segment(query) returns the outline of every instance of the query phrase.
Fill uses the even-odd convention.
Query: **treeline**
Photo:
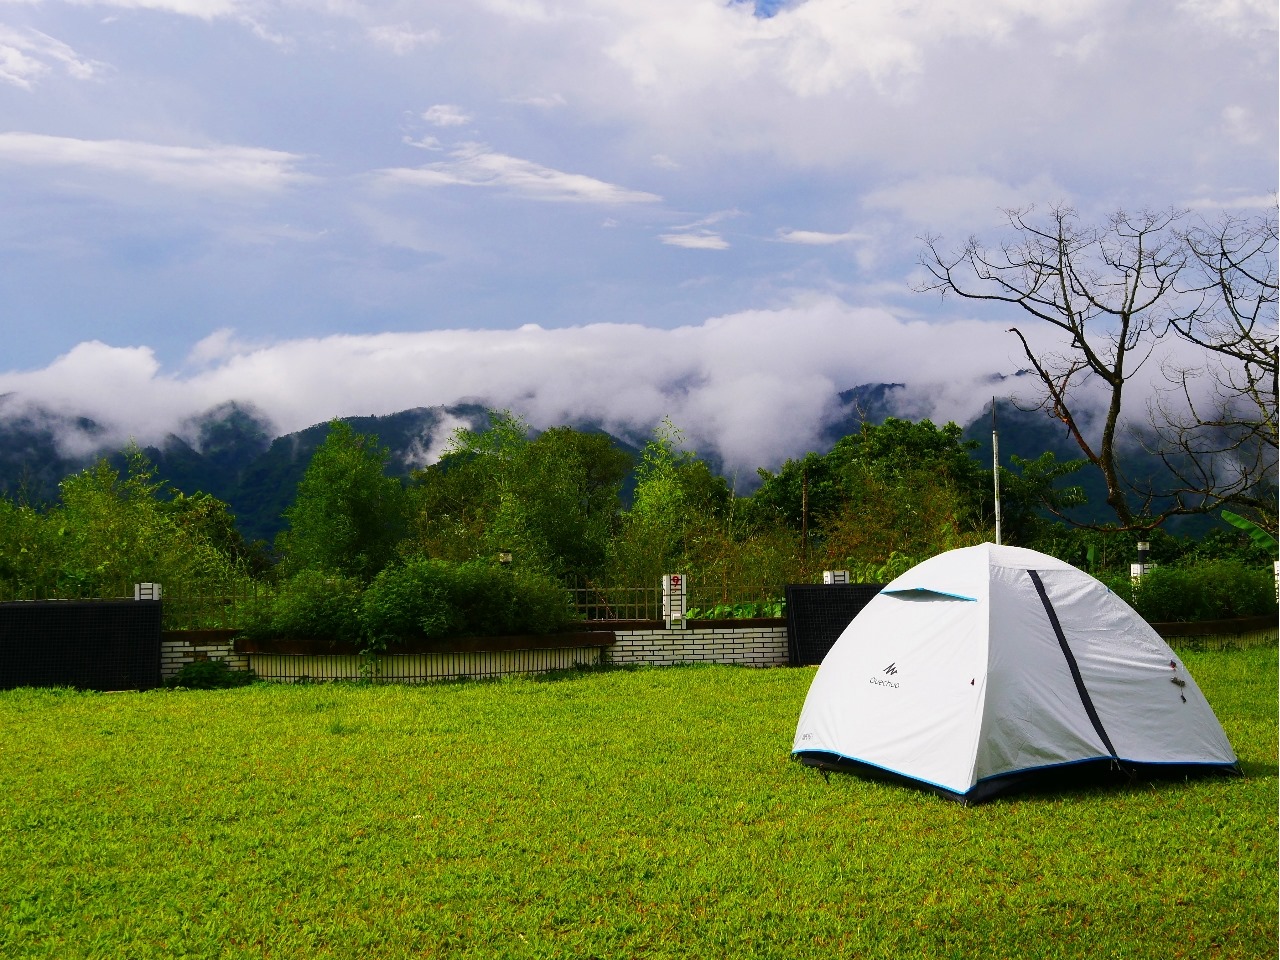
[[[251,584],[272,583],[275,608],[253,610],[249,620],[264,632],[322,632],[340,640],[441,635],[489,630],[556,629],[570,618],[565,587],[655,586],[664,572],[684,572],[699,587],[698,604],[777,601],[786,583],[816,581],[825,569],[849,569],[859,581],[885,581],[936,552],[994,539],[992,473],[975,460],[959,426],[889,419],[843,438],[828,452],[788,461],[776,472],[761,470],[758,490],[740,497],[684,444],[680,431],[666,421],[634,461],[605,435],[560,427],[535,434],[518,416],[495,414],[487,431],[458,430],[440,460],[404,481],[388,474],[390,450],[341,421],[332,422],[285,513],[287,527],[274,545],[245,543],[226,505],[205,494],[186,495],[156,481],[146,457],[133,450],[123,471],[105,462],[62,481],[58,502],[44,508],[0,498],[0,588],[5,598],[113,595],[139,581],[233,593]],[[1079,466],[1047,455],[1002,470],[1002,541],[1038,549],[1099,573],[1128,570],[1138,538],[1153,542],[1152,559],[1163,564],[1218,559],[1263,568],[1273,557],[1244,533],[1223,528],[1195,542],[1162,534],[1073,529],[1046,517],[1046,508],[1067,509],[1084,496],[1070,477]],[[526,609],[533,623],[483,621],[505,606]]]

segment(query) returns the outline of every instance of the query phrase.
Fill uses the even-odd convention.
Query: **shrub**
[[[750,601],[735,603],[722,603],[707,607],[689,609],[686,614],[688,619],[710,619],[779,618],[785,616],[785,604],[781,601]]]
[[[1277,612],[1274,576],[1270,569],[1253,567],[1235,560],[1216,560],[1189,566],[1155,566],[1135,586],[1126,575],[1114,575],[1103,579],[1110,588],[1129,603],[1149,622],[1198,621],[1269,615]]]
[[[203,690],[232,688],[249,685],[258,678],[252,669],[240,671],[230,669],[225,661],[214,659],[193,662],[185,665],[172,677],[165,681],[165,686],[171,688],[199,689]]]
[[[514,632],[541,634],[564,630],[580,622],[582,618],[576,609],[569,594],[559,582],[549,576],[527,571],[516,571],[513,576],[515,609],[518,629]]]
[[[335,643],[359,642],[362,632],[360,617],[361,584],[357,579],[305,569],[283,583],[275,595],[264,600],[252,602],[244,617],[244,635],[253,638],[304,638],[326,640]]]
[[[454,566],[444,561],[428,559],[413,559],[401,565],[388,567],[379,573],[365,591],[361,603],[361,619],[364,633],[374,647],[382,647],[387,643],[415,636],[432,638],[453,635],[461,626],[456,608],[452,601]]]
[[[566,591],[554,581],[542,575],[495,568],[481,561],[458,564],[436,559],[416,558],[383,570],[364,592],[361,611],[364,633],[373,647],[407,639],[553,632],[571,625],[577,618]]]

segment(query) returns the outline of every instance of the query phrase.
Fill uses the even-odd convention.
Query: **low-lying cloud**
[[[993,392],[992,375],[1010,375],[1023,365],[1006,324],[963,318],[939,322],[903,318],[879,308],[855,307],[831,296],[811,295],[785,305],[712,318],[696,326],[662,329],[633,324],[591,324],[554,330],[531,325],[512,330],[450,330],[329,336],[254,343],[226,329],[200,342],[181,369],[165,370],[149,347],[84,342],[42,369],[0,374],[0,394],[9,394],[0,417],[36,407],[62,416],[89,416],[105,427],[110,442],[155,442],[182,428],[184,421],[228,400],[252,403],[284,434],[336,416],[385,414],[408,408],[452,404],[465,399],[523,413],[536,428],[588,420],[623,436],[643,438],[662,417],[670,417],[700,453],[719,455],[729,472],[746,476],[817,447],[822,427],[841,413],[838,392],[865,383],[904,383],[898,399],[903,414],[964,422],[978,415]]]

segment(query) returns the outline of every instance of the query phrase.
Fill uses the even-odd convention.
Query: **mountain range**
[[[292,500],[312,454],[328,434],[327,422],[273,438],[271,422],[253,406],[229,401],[210,410],[143,450],[155,466],[157,478],[188,494],[204,491],[228,503],[246,540],[272,541],[283,525],[283,512]],[[0,492],[38,504],[56,499],[58,482],[103,457],[123,466],[124,454],[101,425],[86,417],[66,417],[43,410],[17,407],[10,396],[0,396]],[[463,403],[449,406],[415,408],[383,416],[343,417],[357,432],[375,435],[391,452],[390,473],[404,477],[435,460],[456,428],[480,429],[487,425],[489,410],[479,404]],[[999,404],[1001,463],[1008,465],[1012,454],[1032,459],[1048,449],[1062,459],[1074,459],[1080,454],[1056,423],[1043,415]],[[864,384],[839,393],[839,412],[821,432],[822,453],[846,434],[856,432],[864,422],[878,423],[893,415],[902,416],[903,384]],[[978,444],[973,455],[986,465],[991,463],[990,406],[982,416],[965,426],[965,436]],[[1091,501],[1083,517],[1107,519],[1101,484],[1092,469],[1078,475]],[[636,459],[643,437],[613,437],[615,444]],[[576,429],[599,431],[594,423],[570,423]],[[722,467],[714,455],[703,456],[714,471]]]

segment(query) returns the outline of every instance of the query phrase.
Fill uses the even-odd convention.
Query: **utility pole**
[[[802,527],[801,531],[802,541],[801,547],[802,559],[807,561],[808,551],[808,488],[807,465],[802,466]]]
[[[995,525],[995,541],[997,545],[1002,544],[1001,523],[1000,468],[999,461],[998,434],[996,412],[996,399],[993,395],[992,408],[993,473]]]

